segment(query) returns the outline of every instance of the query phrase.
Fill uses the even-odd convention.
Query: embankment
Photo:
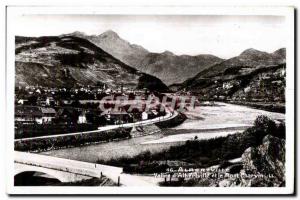
[[[63,135],[55,137],[45,137],[33,138],[30,140],[16,140],[14,144],[16,151],[23,151],[38,152],[51,150],[56,149],[76,147],[91,144],[98,143],[107,142],[115,140],[126,139],[131,137],[130,132],[132,128],[119,128],[115,129],[106,131],[93,132],[73,135]]]
[[[171,128],[179,125],[184,122],[187,118],[183,113],[178,113],[178,115],[177,115],[173,118],[169,120],[163,121],[162,121],[155,123],[159,128]]]

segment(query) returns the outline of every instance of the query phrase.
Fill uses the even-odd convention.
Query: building
[[[108,124],[120,124],[133,122],[133,120],[131,114],[127,113],[126,111],[118,110],[117,111],[113,109],[108,109],[110,110],[106,110],[100,114],[105,117]]]
[[[42,121],[43,114],[39,107],[29,106],[16,106],[15,109],[15,122],[28,123],[35,123],[42,124],[43,120]]]
[[[51,96],[50,96],[46,98],[46,105],[50,106],[48,105],[54,105],[55,103],[55,101],[53,97]]]
[[[19,99],[17,103],[23,105],[27,104],[28,100],[26,99]]]
[[[35,106],[17,106],[15,109],[15,120],[16,122],[27,123],[35,123],[40,124],[51,123],[52,121],[52,119],[54,119],[56,115],[56,111],[52,108],[39,107]]]
[[[154,109],[151,110],[142,112],[142,120],[145,120],[152,119],[158,116],[158,112]]]
[[[78,120],[77,123],[80,124],[87,123],[87,121],[86,116],[84,112],[83,112],[78,116]]]
[[[148,118],[148,112],[144,111],[143,113],[142,111],[142,120],[147,120]]]
[[[51,123],[52,121],[52,119],[54,119],[56,115],[56,113],[55,109],[51,108],[41,107],[40,109],[42,113],[42,121],[43,125],[45,123]]]

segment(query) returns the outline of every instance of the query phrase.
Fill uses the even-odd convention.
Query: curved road
[[[112,130],[120,128],[128,128],[136,126],[143,126],[153,124],[159,122],[166,121],[172,119],[178,115],[178,112],[169,107],[166,107],[165,105],[166,115],[152,119],[141,121],[136,122],[117,125],[110,125],[102,127],[99,127],[98,130],[89,131],[81,132],[70,133],[53,135],[43,136],[27,138],[17,139],[14,140],[15,142],[20,141],[25,141],[37,139],[46,138],[51,138],[64,136],[75,135],[87,134],[91,133],[95,133],[105,131]]]

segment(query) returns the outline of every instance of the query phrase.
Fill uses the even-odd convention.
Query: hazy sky
[[[237,55],[247,48],[253,48],[264,51],[271,52],[286,46],[286,40],[285,18],[278,16],[224,16],[190,15],[186,16],[146,15],[129,16],[121,15],[24,15],[17,18],[14,24],[16,35],[32,36],[56,35],[78,31],[84,32],[87,34],[94,34],[98,35],[107,30],[112,30],[118,33],[124,39],[132,43],[140,45],[152,52],[161,52],[168,50],[178,55],[185,54],[193,55],[202,54],[212,54],[224,58],[232,57]]]

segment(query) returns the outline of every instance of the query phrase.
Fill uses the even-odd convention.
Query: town
[[[147,90],[146,88],[142,90],[133,90],[125,88],[121,85],[119,89],[110,89],[104,85],[100,86],[92,86],[68,88],[51,88],[39,86],[16,87],[15,92],[15,139],[50,135],[80,132],[97,130],[97,128],[112,125],[120,125],[128,123],[134,123],[161,117],[166,116],[166,107],[174,113],[174,109],[187,109],[186,106],[194,105],[194,97],[190,96],[183,96],[181,92],[179,95],[173,94],[167,95]]]

